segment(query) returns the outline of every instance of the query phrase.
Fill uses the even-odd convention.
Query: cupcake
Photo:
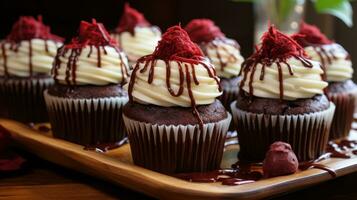
[[[302,22],[299,33],[293,36],[300,45],[303,46],[308,56],[313,60],[321,62],[321,63],[326,70],[326,78],[329,84],[326,90],[327,97],[336,105],[336,108],[333,121],[331,126],[330,139],[340,139],[348,136],[350,131],[357,98],[357,85],[351,80],[353,72],[352,63],[349,55],[345,49],[340,45],[330,40],[324,35],[320,31],[317,27]]]
[[[328,141],[329,132],[335,108],[334,104],[330,102],[324,94],[323,89],[329,84],[322,79],[324,72],[319,62],[308,60],[302,47],[291,38],[278,31],[274,26],[271,26],[267,32],[263,35],[261,44],[253,54],[243,63],[241,72],[242,76],[242,80],[240,84],[240,91],[237,100],[231,104],[233,118],[236,125],[240,144],[239,159],[244,161],[253,162],[261,162],[270,145],[277,141],[285,142],[290,144],[297,157],[300,162],[314,160],[324,153],[325,147]]]
[[[185,29],[189,35],[192,41],[198,44],[205,55],[211,62],[215,66],[217,74],[220,78],[221,81],[220,84],[223,90],[223,94],[219,98],[227,110],[230,110],[230,105],[233,101],[237,99],[238,92],[238,88],[237,86],[240,80],[239,74],[241,67],[241,65],[244,60],[240,53],[240,46],[235,40],[227,38],[221,31],[220,28],[215,25],[214,22],[208,19],[194,19],[188,23]]]
[[[157,44],[161,37],[161,33],[160,29],[156,26],[152,26],[145,18],[142,14],[133,8],[126,2],[122,16],[119,23],[117,27],[112,34],[112,37],[116,39],[119,43],[124,52],[127,54],[130,64],[134,64],[140,57],[150,54],[154,51]]]
[[[44,95],[47,107],[54,137],[61,138],[76,143],[84,145],[95,145],[119,142],[125,137],[124,127],[122,117],[122,107],[128,100],[127,92],[122,87],[128,77],[128,62],[124,53],[119,49],[116,41],[112,39],[102,24],[94,21],[90,23],[82,21],[79,28],[78,35],[68,43],[59,48],[53,65],[52,72],[55,81],[55,85],[44,92]]]
[[[29,16],[22,16],[13,26],[10,33],[0,44],[1,49],[0,64],[0,112],[3,117],[8,117],[23,122],[44,122],[48,121],[48,117],[45,104],[43,97],[43,91],[54,83],[50,75],[52,63],[58,47],[62,45],[63,38],[50,33],[50,28],[42,23],[42,17],[40,16],[36,19]]]
[[[123,115],[132,153],[133,160],[135,164],[146,168],[164,173],[195,172],[201,172],[219,168],[222,157],[225,139],[231,117],[217,98],[221,93],[218,77],[212,64],[203,55],[199,47],[190,40],[186,32],[179,26],[173,26],[167,30],[153,53],[143,57],[138,60],[131,74],[130,82],[125,86],[128,90],[129,102],[123,109]]]

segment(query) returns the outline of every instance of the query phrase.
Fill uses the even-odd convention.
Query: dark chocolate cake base
[[[43,96],[43,91],[48,88],[54,84],[53,78],[49,76],[42,75],[38,75],[31,78],[9,77],[0,77],[0,108],[2,116],[26,123],[35,122],[33,123],[42,122],[48,122],[48,116]]]
[[[84,145],[93,145],[113,143],[120,141],[126,137],[122,116],[122,109],[128,100],[126,93],[119,85],[99,86],[75,86],[77,87],[64,86],[56,84],[56,85],[45,92],[45,98],[54,137],[64,139],[76,143]]]
[[[232,117],[226,112],[224,108],[218,100],[212,104],[197,107],[204,122],[202,131],[200,126],[192,113],[192,108],[170,107],[162,107],[151,105],[142,105],[135,103],[128,103],[124,108],[124,120],[127,131],[134,163],[140,166],[156,171],[167,174],[187,172],[201,172],[213,170],[219,168],[222,158],[226,134]]]
[[[330,100],[336,105],[336,108],[334,116],[331,127],[330,136],[330,140],[339,139],[343,138],[348,137],[353,121],[353,117],[355,109],[357,97],[357,85],[350,80],[343,82],[330,82],[327,91],[327,95]]]
[[[300,162],[314,160],[324,153],[328,141],[330,128],[335,107],[334,104],[330,103],[324,95],[317,95],[310,99],[302,99],[291,102],[281,101],[278,99],[266,99],[248,96],[240,94],[237,101],[232,103],[231,107],[234,121],[236,125],[238,134],[238,139],[240,144],[239,159],[248,162],[260,162],[264,160],[265,155],[271,144],[277,141],[282,141],[290,144],[297,157]]]

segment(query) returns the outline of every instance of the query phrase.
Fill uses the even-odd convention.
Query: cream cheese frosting
[[[59,59],[58,66],[56,65],[54,74],[55,78],[60,84],[81,85],[99,85],[97,86],[112,84],[117,84],[121,83],[126,80],[128,76],[127,72],[128,68],[128,61],[124,53],[119,51],[115,48],[110,46],[101,46],[97,47],[93,46],[87,46],[79,50],[77,49],[64,49],[65,52],[62,56],[58,56],[57,59]],[[73,51],[78,53],[76,63],[75,62],[76,68],[75,70],[68,70],[68,65],[71,65],[73,58]],[[100,66],[97,65],[100,60]]]
[[[326,44],[317,46],[309,46],[305,47],[305,51],[312,60],[318,61],[322,63],[326,69],[326,73],[327,81],[332,82],[343,82],[352,78],[353,72],[352,63],[350,59],[348,59],[349,55],[347,51],[340,45],[335,43],[330,44]]]
[[[1,46],[0,50],[1,54],[0,59],[0,76],[6,75],[6,71],[9,76],[26,77],[30,77],[30,64],[32,69],[32,73],[37,74],[35,73],[47,74],[49,75],[52,67],[53,59],[56,54],[57,50],[63,43],[51,40],[39,39],[35,38],[30,40],[23,40],[18,43],[3,41],[0,45]]]
[[[240,71],[244,58],[241,56],[238,44],[232,40],[224,38],[224,40],[220,39],[216,39],[204,45],[204,51],[206,55],[211,61],[211,63],[215,66],[217,74],[220,77],[227,78],[231,78],[238,75]]]
[[[136,74],[130,77],[135,78],[132,93],[134,101],[143,104],[150,104],[167,107],[175,106],[188,107],[192,107],[190,96],[186,79],[189,79],[192,93],[196,105],[206,105],[214,102],[216,98],[222,94],[219,90],[219,86],[217,82],[214,78],[210,77],[207,68],[202,63],[192,64],[187,62],[173,61],[167,61],[168,66],[164,60],[159,59],[154,61],[153,72],[153,80],[151,84],[148,81],[151,69],[148,69],[143,72],[142,68],[145,68],[146,62],[139,62],[135,68],[138,68],[132,72]],[[180,80],[182,81],[181,86],[183,90],[182,94],[178,96],[173,96],[169,91],[167,84],[167,70],[171,71],[169,81],[173,93],[178,93],[180,89]],[[194,75],[196,79],[199,84],[196,84],[194,80]],[[123,87],[128,89],[128,83]],[[205,65],[209,66],[211,64],[208,63]],[[208,70],[214,70],[212,67]],[[189,73],[185,73],[187,69]]]
[[[161,39],[161,34],[160,30],[156,27],[153,26],[149,27],[143,27],[137,26],[134,28],[134,32],[133,34],[128,31],[126,31],[119,33],[114,33],[113,32],[112,37],[116,39],[125,53],[127,54],[130,61],[134,61],[134,62],[141,57],[152,53],[157,45],[159,40]]]
[[[287,58],[286,63],[280,62],[274,62],[269,66],[264,66],[264,79],[261,80],[262,69],[263,65],[262,63],[258,63],[254,69],[249,70],[245,76],[250,78],[243,79],[242,82],[244,82],[242,88],[244,91],[249,93],[249,87],[250,83],[253,89],[252,95],[258,97],[278,99],[280,98],[279,64],[282,71],[283,94],[282,99],[287,100],[295,100],[301,98],[310,98],[317,94],[323,94],[323,89],[327,87],[328,83],[322,80],[323,71],[321,67],[319,62],[306,60],[311,63],[312,67],[308,67],[304,66],[301,60],[294,57],[292,57],[288,59]],[[290,67],[292,74],[290,72],[287,63]],[[253,70],[256,72],[252,75]]]

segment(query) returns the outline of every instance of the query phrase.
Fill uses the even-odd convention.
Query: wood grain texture
[[[251,184],[236,186],[223,186],[217,183],[213,184],[192,183],[181,180],[132,165],[130,153],[128,145],[110,152],[106,154],[83,150],[82,146],[73,144],[62,140],[55,139],[47,135],[42,134],[22,124],[8,120],[0,120],[0,124],[11,131],[14,139],[24,147],[42,158],[66,167],[104,179],[112,182],[155,197],[165,199],[201,199],[214,198],[237,199],[254,199],[277,195],[286,192],[301,189],[333,178],[326,172],[321,170],[315,169],[308,170],[291,175],[262,180]],[[357,158],[351,159],[329,159],[321,162],[336,170],[338,176],[342,176],[357,171]]]

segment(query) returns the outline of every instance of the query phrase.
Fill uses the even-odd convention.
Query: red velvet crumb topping
[[[190,59],[196,59],[196,60],[200,59],[204,55],[203,54],[199,47],[194,43],[190,40],[190,38],[185,30],[181,28],[182,27],[178,25],[168,28],[167,31],[162,35],[162,39],[159,41],[158,45],[153,53],[153,55],[156,59],[169,60],[175,58],[173,57],[178,57]]]
[[[251,57],[256,61],[276,61],[274,60],[284,61],[289,58],[294,56],[295,57],[305,56],[304,50],[295,40],[279,31],[273,26],[270,26],[268,31],[264,33],[261,39],[262,41],[261,45]]]
[[[93,19],[91,23],[85,21],[81,21],[78,33],[78,36],[74,37],[69,44],[66,45],[66,48],[82,48],[88,45],[99,46],[117,46],[116,42],[110,35],[107,31],[102,23],[97,23],[95,19]]]
[[[221,31],[219,27],[217,27],[213,21],[209,19],[195,19],[191,21],[186,25],[185,29],[193,42],[198,43],[209,42],[217,38],[221,38],[226,36],[221,32]]]
[[[124,7],[124,11],[117,28],[116,27],[116,32],[120,33],[123,32],[127,31],[131,33],[132,34],[134,34],[134,28],[137,26],[143,27],[147,27],[151,25],[150,24],[145,18],[142,13],[139,12],[135,9],[131,7],[130,7],[129,3],[126,3]]]
[[[23,40],[28,40],[36,38],[47,40],[52,40],[61,42],[65,40],[64,39],[56,35],[50,33],[50,27],[43,24],[42,20],[42,16],[38,16],[37,21],[34,17],[30,16],[21,16],[15,24],[14,24],[10,33],[6,38],[7,41],[14,42],[19,42]]]
[[[300,45],[304,47],[309,46],[317,45],[330,44],[333,42],[327,38],[316,26],[308,24],[304,22],[303,21],[300,25],[300,29],[298,33],[292,36]]]

